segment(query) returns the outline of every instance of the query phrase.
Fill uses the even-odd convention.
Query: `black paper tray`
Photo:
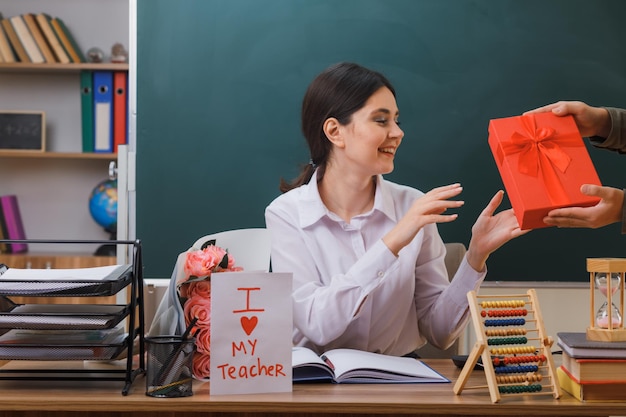
[[[0,343],[0,360],[28,360],[51,361],[92,360],[111,360],[119,356],[122,351],[127,347],[127,334],[114,343],[97,343],[89,344],[85,343],[67,344],[12,343]]]
[[[109,296],[115,294],[130,284],[132,280],[132,270],[131,265],[122,265],[119,270],[119,274],[113,279],[83,280],[38,280],[35,271],[32,279],[24,280],[0,279],[0,295],[11,296],[61,296],[76,297],[87,296],[91,297],[96,296]]]
[[[69,330],[86,330],[109,329],[115,326],[125,317],[129,314],[130,309],[128,305],[86,304],[15,304],[11,305],[5,301],[4,305],[9,307],[0,313],[0,328],[8,329]]]

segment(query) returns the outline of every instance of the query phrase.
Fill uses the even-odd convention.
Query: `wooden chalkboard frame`
[[[0,113],[0,150],[21,152],[25,151],[44,152],[46,148],[46,133],[45,129],[46,125],[46,116],[44,111],[8,111],[2,110]]]

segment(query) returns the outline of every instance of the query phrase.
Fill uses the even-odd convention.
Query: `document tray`
[[[55,345],[27,344],[18,344],[10,345],[0,344],[0,360],[15,360],[62,361],[83,360],[110,360],[116,358],[126,347],[126,343],[123,341],[119,343],[96,345],[97,344]]]
[[[21,280],[3,278],[10,273],[17,272],[11,268],[8,273],[1,275],[0,282],[0,294],[7,296],[62,296],[81,297],[110,296],[117,293],[131,283],[133,276],[131,265],[120,265],[115,272],[114,279],[107,278],[103,279],[25,279]],[[33,277],[38,275],[33,271]]]
[[[126,305],[80,304],[11,304],[8,309],[0,312],[0,328],[55,330],[87,330],[108,329],[114,327],[129,314],[130,307]]]

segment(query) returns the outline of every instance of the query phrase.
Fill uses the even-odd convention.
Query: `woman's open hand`
[[[510,240],[527,233],[530,230],[521,230],[517,220],[512,209],[504,210],[494,215],[495,211],[499,206],[503,199],[504,193],[501,189],[492,198],[489,203],[481,213],[472,227],[472,237],[469,246],[467,256],[468,263],[477,271],[484,271],[486,261],[490,254]]]

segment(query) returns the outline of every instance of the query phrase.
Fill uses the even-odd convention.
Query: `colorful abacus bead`
[[[483,301],[479,304],[483,309],[490,308],[504,308],[508,307],[510,308],[521,307],[525,305],[525,300],[500,300],[498,301]]]
[[[531,384],[529,385],[519,385],[499,386],[498,389],[500,393],[507,394],[514,394],[530,392],[540,392],[543,388],[541,384]]]
[[[497,345],[518,344],[526,344],[528,340],[527,339],[526,337],[510,337],[508,338],[491,338],[487,340],[489,346],[490,345]]]
[[[502,366],[494,368],[496,373],[516,373],[537,372],[538,370],[538,365],[518,365],[516,366]]]
[[[498,326],[514,326],[525,325],[527,320],[523,319],[487,319],[486,321],[485,319],[483,324],[487,327]]]

